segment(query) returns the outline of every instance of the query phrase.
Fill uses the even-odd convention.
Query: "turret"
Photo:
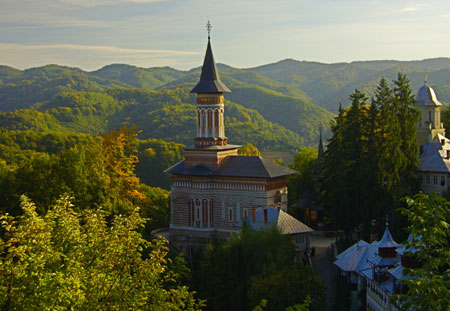
[[[418,91],[416,97],[418,104],[418,108],[420,112],[420,118],[416,128],[417,132],[417,138],[419,146],[422,146],[427,143],[431,143],[436,135],[440,134],[445,137],[445,130],[441,121],[441,109],[442,103],[439,102],[433,89],[428,85],[427,81],[427,77],[425,74],[424,84]]]

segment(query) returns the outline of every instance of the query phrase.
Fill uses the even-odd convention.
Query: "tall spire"
[[[318,155],[318,160],[322,161],[323,155],[324,150],[322,140],[322,126],[319,126],[319,138]]]
[[[196,86],[191,90],[191,93],[220,93],[231,92],[225,84],[221,81],[220,81],[218,72],[214,58],[211,46],[210,38],[210,34],[212,27],[210,22],[208,21],[206,28],[208,32],[208,43],[201,74],[200,80]]]

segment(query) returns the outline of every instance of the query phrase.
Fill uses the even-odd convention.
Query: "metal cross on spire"
[[[206,28],[208,32],[208,39],[210,39],[210,34],[212,27],[212,26],[209,20],[208,21],[206,27]]]
[[[427,75],[425,72],[424,77],[424,83],[427,84]]]

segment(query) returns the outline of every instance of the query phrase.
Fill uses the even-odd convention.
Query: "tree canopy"
[[[407,285],[409,289],[406,295],[399,296],[403,311],[413,309],[419,311],[435,310],[440,311],[449,310],[450,306],[450,202],[434,194],[429,195],[419,194],[411,198],[406,199],[408,206],[401,209],[401,213],[406,216],[410,224],[408,231],[412,238],[406,242],[406,255],[415,257],[416,261],[420,263],[419,267],[405,269],[407,278],[403,282]]]
[[[4,214],[0,217],[3,234],[0,239],[0,305],[2,310],[141,310],[200,310],[202,304],[188,288],[179,284],[179,276],[174,269],[170,268],[172,262],[168,257],[168,250],[163,240],[155,241],[151,243],[144,239],[140,233],[145,222],[137,209],[133,209],[127,216],[117,215],[111,218],[110,212],[100,209],[87,209],[82,212],[75,211],[70,197],[63,197],[42,216],[37,213],[35,205],[23,196],[22,201],[23,214],[16,218]],[[149,255],[143,256],[144,250]]]
[[[283,311],[288,307],[303,303],[308,295],[311,297],[310,311],[325,310],[325,293],[323,284],[313,272],[308,267],[295,262],[295,250],[290,236],[281,234],[276,228],[261,230],[254,230],[245,226],[240,232],[234,235],[227,241],[213,240],[193,274],[194,278],[194,287],[198,292],[200,297],[207,300],[207,310],[251,310],[258,305],[263,299],[267,301],[265,310],[276,310]]]
[[[331,125],[333,135],[329,142],[327,150],[324,155],[324,167],[322,173],[322,196],[324,205],[339,228],[344,230],[348,240],[351,232],[358,228],[367,235],[371,232],[373,220],[377,221],[380,231],[383,220],[387,213],[400,229],[400,219],[394,210],[400,205],[400,197],[415,194],[418,189],[416,173],[418,166],[418,147],[416,139],[415,127],[419,113],[415,107],[416,103],[405,75],[399,74],[392,90],[385,79],[381,79],[370,104],[366,95],[357,90],[350,95],[351,105],[346,109],[340,109],[339,114]]]

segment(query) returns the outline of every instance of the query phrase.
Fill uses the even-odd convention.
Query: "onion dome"
[[[417,93],[416,98],[420,106],[442,106],[442,103],[439,102],[433,89],[428,85],[426,79],[425,82],[423,86],[419,89]]]

